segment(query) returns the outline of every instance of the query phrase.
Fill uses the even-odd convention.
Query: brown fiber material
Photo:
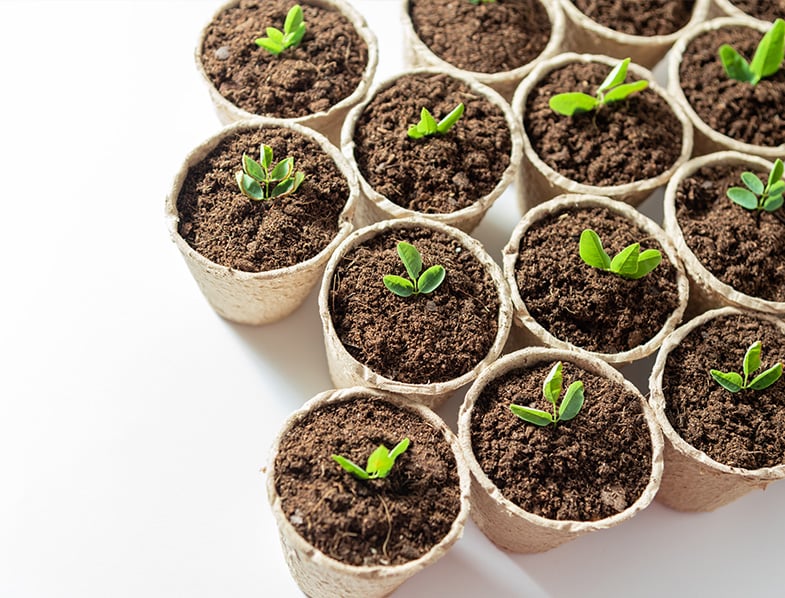
[[[658,489],[663,469],[663,439],[648,405],[638,390],[609,365],[595,358],[577,355],[573,352],[553,349],[529,348],[503,357],[480,375],[469,390],[459,412],[459,442],[472,475],[471,501],[473,518],[483,532],[497,545],[510,551],[530,553],[546,551],[589,532],[609,528],[629,519],[650,504]],[[644,489],[633,503],[619,503],[620,510],[615,514],[591,521],[568,519],[555,519],[539,516],[522,508],[508,499],[500,488],[492,482],[480,466],[472,445],[472,424],[473,410],[484,388],[509,372],[544,362],[560,361],[571,364],[624,387],[625,391],[637,399],[643,412],[651,442],[651,471]],[[612,500],[612,496],[608,495],[605,500]]]
[[[278,528],[285,558],[294,578],[304,593],[313,598],[374,598],[388,595],[411,576],[441,558],[462,535],[469,508],[469,473],[455,436],[438,416],[422,406],[414,405],[410,401],[364,388],[327,391],[316,396],[288,418],[272,446],[267,475],[267,494]],[[319,409],[353,402],[362,397],[371,397],[384,401],[393,409],[404,410],[434,430],[435,442],[445,443],[455,460],[460,491],[460,508],[446,535],[424,554],[401,564],[360,566],[350,565],[329,556],[309,543],[301,536],[285,513],[281,497],[276,488],[276,465],[282,440],[290,429]],[[391,423],[391,430],[400,427],[400,423]],[[409,450],[417,450],[414,442]]]
[[[677,329],[664,342],[659,352],[649,381],[651,405],[665,438],[665,468],[659,493],[656,498],[668,507],[684,511],[710,511],[729,503],[754,489],[764,489],[771,482],[785,477],[785,465],[750,470],[719,463],[702,451],[687,443],[674,429],[666,414],[666,399],[663,393],[663,377],[668,356],[690,332],[715,318],[737,314],[746,314],[764,320],[780,330],[780,334],[785,334],[785,323],[780,319],[767,315],[744,312],[734,308],[725,307],[705,313]]]

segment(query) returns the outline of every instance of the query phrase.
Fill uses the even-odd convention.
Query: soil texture
[[[221,95],[240,108],[254,114],[286,118],[294,118],[325,111],[353,93],[361,81],[368,59],[368,48],[349,20],[337,11],[301,3],[307,30],[299,47],[286,49],[277,57],[255,44],[255,39],[266,36],[265,29],[272,26],[282,31],[288,10],[296,3],[291,0],[240,0],[239,5],[220,12],[208,26],[201,50],[201,61],[207,75]]]
[[[340,262],[333,277],[330,295],[330,310],[336,332],[349,353],[360,362],[387,378],[406,383],[423,384],[448,381],[473,369],[489,352],[497,335],[499,302],[498,292],[490,275],[479,261],[456,240],[441,232],[418,227],[397,229],[382,233],[349,251]],[[382,282],[383,276],[389,274],[408,277],[395,247],[400,240],[414,245],[422,255],[423,270],[440,263],[446,270],[445,281],[431,293],[402,298],[389,291]]]
[[[412,412],[375,398],[367,397],[322,407],[307,415],[282,438],[275,462],[275,487],[281,498],[282,509],[299,534],[323,553],[342,562],[355,566],[398,565],[419,558],[447,535],[460,510],[460,490],[455,458],[444,436]],[[364,468],[369,455],[382,443],[390,450],[404,438],[410,438],[410,446],[396,461],[388,477],[383,479],[361,480],[343,470],[330,456],[337,453]]]
[[[691,17],[695,2],[690,0],[572,0],[573,4],[584,14],[597,23],[613,30],[630,35],[645,36],[667,35],[677,31],[686,25]]]
[[[660,331],[679,304],[675,270],[657,241],[623,217],[605,208],[568,209],[535,222],[521,240],[516,267],[517,289],[529,312],[536,321],[557,338],[590,351],[612,353],[627,351],[647,342]],[[632,243],[639,242],[642,249],[657,249],[663,252],[663,261],[651,272],[639,280],[632,280],[588,266],[579,256],[579,241],[582,231],[588,227],[598,233],[606,251],[611,257]]]
[[[778,72],[754,85],[730,79],[725,72],[718,54],[719,47],[723,44],[729,44],[748,60],[752,59],[762,36],[757,30],[746,27],[728,27],[713,31],[709,31],[692,40],[686,47],[679,70],[680,84],[688,101],[700,119],[714,130],[736,140],[750,144],[770,147],[785,144],[785,69],[781,66]]]
[[[532,62],[546,47],[550,37],[552,27],[548,14],[540,0],[497,0],[492,3],[474,5],[466,0],[411,0],[409,10],[414,29],[418,36],[432,52],[447,62],[465,70],[483,73],[494,73],[512,70]]]
[[[785,18],[785,0],[732,0],[732,4],[747,14],[762,20],[772,22],[777,18]]]
[[[338,232],[340,215],[349,196],[350,190],[347,181],[334,162],[315,142],[289,129],[270,127],[238,131],[221,141],[204,159],[190,169],[178,197],[179,233],[195,250],[211,261],[233,269],[256,272],[288,267],[311,258],[325,248]],[[243,152],[259,161],[261,143],[272,146],[276,162],[290,156],[294,158],[295,169],[306,173],[306,178],[295,193],[268,201],[254,201],[241,194],[234,175],[242,169]]]
[[[552,412],[554,407],[542,396],[542,384],[554,363],[545,363],[508,372],[485,387],[474,406],[471,421],[471,436],[473,451],[482,469],[507,499],[529,512],[549,519],[592,521],[612,516],[630,507],[642,494],[650,479],[652,467],[652,448],[650,432],[643,411],[640,398],[620,385],[566,362],[563,366],[563,389],[578,379],[584,383],[585,399],[582,409],[574,419],[540,427],[523,421],[510,411],[512,403]]]
[[[569,179],[592,186],[610,186],[630,183],[656,177],[671,167],[681,154],[683,129],[680,122],[664,99],[650,89],[631,95],[627,99],[606,105],[597,110],[568,117],[556,113],[548,106],[549,98],[560,93],[581,92],[594,96],[599,86],[611,70],[607,65],[596,63],[573,63],[549,72],[529,94],[525,105],[524,126],[535,152],[548,166]],[[628,75],[627,83],[639,79]]]
[[[747,348],[756,341],[762,342],[761,365],[759,373],[779,362],[785,362],[785,335],[770,323],[750,315],[733,315],[714,319],[692,331],[668,356],[662,383],[666,406],[666,415],[674,430],[689,444],[702,451],[717,462],[730,466],[748,469],[777,466],[785,463],[785,379],[781,379],[762,391],[748,389],[733,393],[722,388],[710,375],[710,369],[743,374],[742,364]]]
[[[405,208],[425,213],[450,213],[469,206],[491,192],[499,183],[510,161],[512,142],[509,127],[501,109],[460,81],[447,75],[416,74],[402,76],[390,87],[378,93],[366,107],[356,123],[354,155],[360,171],[371,186],[394,203]],[[419,122],[422,107],[427,108],[438,121],[446,116],[462,101],[466,107],[463,116],[448,132],[413,140],[407,136],[408,127]]]
[[[722,282],[747,295],[773,301],[785,301],[785,225],[781,209],[777,215],[761,211],[749,211],[732,202],[726,194],[730,187],[743,186],[740,176],[743,171],[752,171],[766,183],[768,172],[742,165],[718,165],[703,167],[681,182],[675,196],[676,217],[687,245],[703,266]]]

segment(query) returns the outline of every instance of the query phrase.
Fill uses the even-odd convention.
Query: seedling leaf
[[[408,297],[414,294],[415,290],[414,284],[407,279],[394,275],[385,275],[383,278],[383,282],[386,288],[395,294],[401,297]]]
[[[269,176],[271,181],[281,181],[290,177],[293,170],[293,158],[289,157],[276,164]]]
[[[743,359],[743,366],[744,378],[739,374],[734,372],[726,373],[716,370],[710,370],[711,376],[724,388],[734,393],[744,389],[762,390],[772,385],[781,377],[783,368],[782,363],[777,363],[748,382],[749,376],[761,367],[761,341],[756,341],[747,350]]]
[[[771,196],[765,200],[763,205],[763,209],[768,212],[773,212],[781,208],[783,204],[783,198],[781,194],[776,196]]]
[[[389,453],[389,458],[393,460],[393,461],[404,452],[406,451],[409,446],[410,442],[409,438],[405,438],[397,444]]]
[[[652,249],[647,249],[640,253],[638,260],[637,269],[634,275],[630,275],[629,278],[637,280],[641,278],[650,272],[660,264],[662,260],[662,255],[660,251]]]
[[[610,270],[623,276],[627,277],[635,275],[638,269],[638,264],[640,245],[639,243],[635,243],[626,247],[611,260]]]
[[[756,376],[749,384],[748,387],[757,390],[762,390],[772,385],[782,376],[783,366],[780,362]]]
[[[243,170],[251,179],[260,180],[264,179],[265,175],[262,165],[245,154],[244,153],[242,158],[243,164]]]
[[[631,58],[627,58],[616,64],[606,78],[601,84],[598,89],[600,93],[604,92],[619,85],[625,80],[629,64],[630,64]]]
[[[276,56],[280,55],[283,50],[282,44],[277,43],[273,40],[269,38],[258,38],[255,42],[257,45],[265,49],[272,54]]]
[[[578,113],[588,112],[595,109],[599,103],[595,97],[579,92],[571,92],[554,95],[549,100],[549,107],[556,112],[565,116],[572,116]]]
[[[769,30],[762,38],[753,57],[750,67],[755,76],[753,83],[757,83],[761,79],[775,74],[779,69],[785,54],[785,21],[782,19],[777,19]]]
[[[511,411],[517,416],[527,422],[540,426],[546,426],[551,423],[553,423],[553,416],[547,412],[536,409],[513,404],[511,404],[510,407]]]
[[[285,20],[284,29],[287,32],[292,32],[303,24],[303,12],[300,5],[294,5],[288,12]]]
[[[611,259],[604,249],[601,241],[597,233],[591,229],[585,229],[581,234],[579,245],[579,253],[581,258],[589,265],[602,270],[610,270]]]
[[[752,191],[739,187],[731,187],[727,192],[728,197],[736,204],[748,210],[755,210],[758,206],[758,198]]]
[[[437,123],[433,115],[429,112],[427,108],[423,107],[420,114],[420,120],[417,124],[409,126],[407,134],[410,138],[416,139],[437,134],[444,134],[448,132],[462,116],[465,108],[463,103],[459,103],[450,113]]]
[[[555,406],[562,389],[562,362],[557,362],[551,369],[545,379],[543,385],[543,394],[547,400]]]
[[[606,104],[626,99],[629,95],[643,90],[647,88],[649,84],[647,80],[640,80],[638,81],[622,85],[621,85],[608,92],[604,98],[604,103]]]
[[[416,280],[420,274],[422,267],[422,261],[419,251],[411,244],[402,241],[397,244],[397,252],[406,269],[407,273],[412,280]]]
[[[267,27],[266,30],[267,35],[270,40],[275,43],[282,46],[284,38],[284,33],[281,31],[273,27]]]
[[[762,181],[753,173],[746,171],[742,173],[741,178],[744,183],[751,192],[758,195],[763,194],[765,187]]]
[[[388,290],[402,297],[406,297],[423,293],[430,293],[441,285],[446,275],[444,267],[440,265],[431,266],[421,274],[423,264],[419,251],[411,244],[402,241],[397,244],[397,252],[406,269],[409,279],[393,275],[387,275],[383,277],[383,281]]]
[[[783,183],[781,188],[785,187],[785,182],[781,181],[785,169],[785,165],[780,158],[776,159],[773,167],[768,179],[768,185],[771,189],[771,192],[774,192],[774,189],[778,184]]]
[[[427,269],[419,278],[417,282],[417,287],[420,293],[430,293],[441,285],[447,273],[442,265],[434,265]]]
[[[761,348],[762,346],[760,341],[755,341],[747,350],[743,359],[743,371],[745,379],[746,379],[761,366]]]
[[[277,164],[270,173],[270,166],[273,161],[273,151],[271,147],[261,143],[260,150],[260,158],[258,162],[246,154],[242,155],[242,171],[236,173],[236,180],[242,193],[253,200],[267,200],[289,194],[296,191],[305,178],[305,174],[301,172],[293,173],[294,167],[294,161],[293,157],[288,157]]]
[[[728,391],[735,393],[741,390],[743,386],[743,380],[740,374],[733,372],[727,373],[716,370],[711,370],[710,373],[713,379]]]
[[[306,26],[303,20],[303,15],[302,8],[298,5],[294,5],[288,12],[284,24],[283,32],[274,27],[267,27],[266,30],[267,37],[259,38],[255,39],[256,44],[276,56],[280,55],[283,51],[291,47],[297,47],[300,43],[306,31]]]
[[[437,132],[443,134],[449,131],[453,126],[460,119],[464,112],[465,108],[464,103],[460,103],[454,109],[437,124]]]
[[[240,188],[243,193],[250,198],[256,200],[260,200],[264,199],[264,194],[261,185],[251,177],[243,172],[239,172],[235,175]]]
[[[729,78],[742,82],[752,82],[754,76],[747,62],[734,48],[727,44],[723,44],[719,50],[719,55],[725,71]]]
[[[339,455],[333,454],[331,456],[343,469],[361,479],[366,480],[370,478],[368,473],[360,467],[348,459]]]
[[[379,445],[371,454],[368,458],[367,462],[366,471],[373,476],[385,467],[385,462],[388,457],[388,451],[384,445]]]
[[[262,143],[261,148],[261,164],[265,170],[269,169],[272,163],[273,159],[273,151],[271,147]]]
[[[751,172],[743,172],[741,178],[746,188],[738,187],[731,187],[727,192],[727,196],[735,203],[748,210],[773,212],[781,208],[783,204],[782,194],[785,189],[785,183],[782,179],[784,167],[782,160],[776,159],[765,186],[760,178]]]
[[[582,407],[584,400],[584,387],[582,381],[576,381],[570,384],[559,406],[558,402],[561,393],[563,380],[562,373],[562,362],[557,362],[550,370],[543,382],[543,395],[553,406],[553,414],[537,409],[514,404],[510,404],[511,411],[517,416],[525,421],[539,426],[543,426],[563,420],[567,421],[574,418]]]
[[[345,470],[364,480],[380,478],[386,478],[389,474],[396,460],[409,446],[409,439],[405,438],[390,451],[382,444],[377,447],[369,456],[364,470],[346,458],[333,454],[332,458]]]
[[[577,381],[570,384],[559,408],[559,419],[567,421],[573,419],[578,413],[582,407],[584,400],[584,387],[582,381]]]
[[[295,180],[290,178],[291,179],[286,179],[276,185],[271,193],[270,197],[272,198],[281,196],[289,193],[294,190]]]

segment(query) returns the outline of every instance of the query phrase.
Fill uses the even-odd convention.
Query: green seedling
[[[495,0],[469,0],[470,3],[474,5],[486,4],[495,3]]]
[[[649,273],[660,264],[662,257],[661,252],[655,249],[640,250],[640,244],[636,243],[629,245],[611,259],[604,249],[597,233],[590,229],[585,229],[581,235],[579,243],[579,253],[582,260],[587,264],[598,269],[611,272],[627,279],[637,280]]]
[[[407,133],[410,138],[418,139],[436,134],[444,134],[448,132],[462,116],[465,108],[463,103],[459,103],[450,113],[437,123],[437,122],[430,112],[424,107],[422,107],[420,121],[416,124],[410,126]]]
[[[557,362],[546,377],[543,386],[543,395],[553,406],[553,413],[514,404],[510,404],[511,411],[517,416],[527,422],[540,426],[546,426],[550,424],[573,419],[582,408],[584,400],[584,386],[581,380],[570,384],[560,404],[557,404],[562,391],[562,362]]]
[[[728,77],[735,80],[756,85],[760,80],[776,73],[785,57],[785,21],[778,17],[766,34],[762,38],[750,63],[731,46],[724,43],[719,49],[719,56]]]
[[[407,450],[410,443],[409,438],[405,438],[390,451],[382,444],[376,449],[371,454],[368,458],[365,470],[348,459],[339,455],[333,454],[332,459],[336,461],[344,470],[354,475],[358,478],[364,480],[380,478],[386,478],[389,474],[398,456]]]
[[[710,374],[715,381],[728,391],[735,393],[745,389],[763,390],[771,386],[781,377],[783,369],[782,363],[778,363],[759,374],[750,381],[749,377],[761,367],[761,341],[756,341],[747,349],[743,361],[743,376],[735,372],[722,372],[714,369],[710,370]]]
[[[406,269],[409,279],[394,275],[385,275],[382,280],[386,288],[398,296],[405,297],[422,293],[426,294],[430,293],[440,286],[446,275],[444,267],[440,265],[435,265],[422,272],[422,259],[418,250],[412,245],[402,241],[397,244],[397,252]]]
[[[750,210],[773,212],[783,206],[783,192],[785,192],[785,181],[783,177],[784,166],[781,159],[776,160],[765,185],[754,173],[744,171],[740,177],[746,188],[738,187],[731,187],[727,192],[728,198],[745,209]]]
[[[260,161],[258,162],[243,153],[242,170],[236,173],[236,179],[242,193],[253,200],[268,200],[290,194],[297,190],[305,177],[304,172],[294,170],[294,159],[290,156],[279,162],[273,168],[273,149],[263,143],[260,148]]]
[[[616,101],[624,100],[632,94],[646,89],[650,83],[646,80],[641,80],[630,83],[624,83],[631,58],[626,58],[615,66],[598,88],[595,97],[581,92],[573,92],[558,94],[550,98],[549,103],[550,108],[560,114],[567,116],[599,109],[601,107]]]
[[[276,56],[280,55],[285,50],[292,47],[297,47],[301,42],[306,31],[306,25],[303,19],[303,13],[300,5],[294,5],[288,12],[285,20],[283,32],[273,27],[267,27],[266,30],[267,37],[256,38],[255,43]]]

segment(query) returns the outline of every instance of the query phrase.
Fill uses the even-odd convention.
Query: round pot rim
[[[760,23],[769,24],[771,23],[753,16],[740,9],[729,0],[714,0],[717,6],[724,14],[726,16],[733,18],[740,18],[749,19]]]

